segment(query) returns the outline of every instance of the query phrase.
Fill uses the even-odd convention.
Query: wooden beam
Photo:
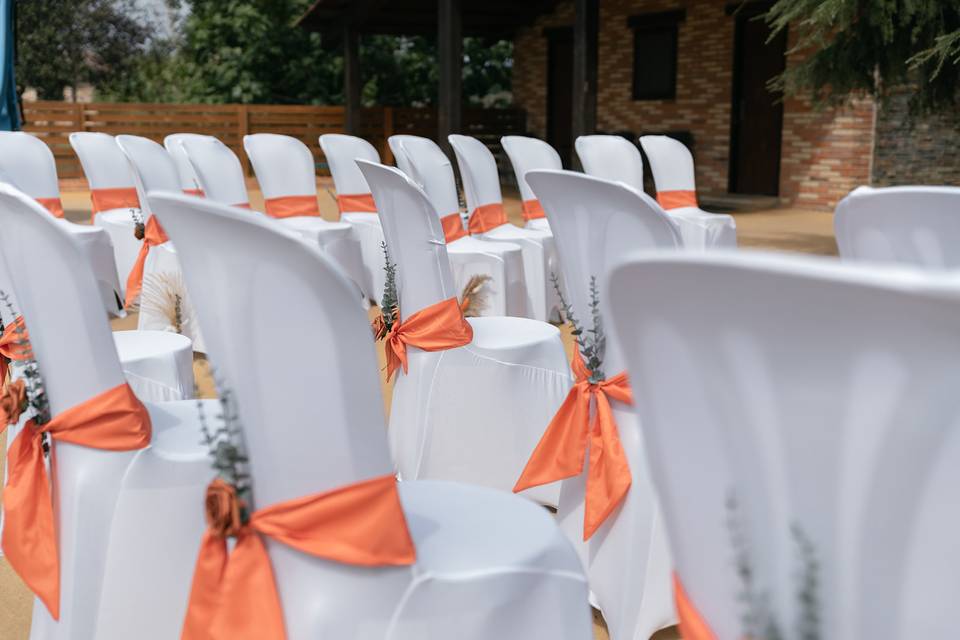
[[[447,136],[453,133],[459,133],[461,128],[462,92],[462,23],[461,0],[438,0],[438,47],[439,69],[438,112],[438,141],[442,147],[449,151]]]
[[[361,94],[361,83],[359,59],[359,36],[355,30],[348,26],[343,29],[344,61],[344,91],[345,113],[345,127],[348,134],[359,135],[360,124]]]
[[[600,0],[575,0],[573,83],[572,133],[574,137],[592,134],[596,131],[597,101],[598,41]]]

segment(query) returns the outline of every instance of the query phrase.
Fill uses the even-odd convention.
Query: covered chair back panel
[[[362,138],[341,134],[326,134],[319,137],[319,142],[329,166],[337,194],[342,195],[368,194],[370,190],[368,185],[357,165],[356,160],[361,159],[373,162],[380,162],[379,154],[372,144]]]
[[[314,157],[305,144],[296,138],[277,134],[262,133],[244,136],[243,145],[253,167],[265,199],[269,199],[282,197],[316,195],[316,171]]]
[[[665,135],[649,135],[640,137],[640,142],[649,161],[657,192],[674,191],[696,191],[694,163],[690,150],[680,141]]]
[[[119,135],[116,139],[120,148],[126,156],[132,169],[139,198],[145,219],[152,214],[146,195],[152,191],[166,191],[179,192],[181,188],[180,176],[174,160],[163,146],[145,137],[126,135]]]
[[[502,196],[497,165],[494,156],[484,143],[473,137],[454,134],[449,136],[449,141],[455,152],[460,170],[468,211],[473,211],[479,207],[485,205],[502,203]]]
[[[575,150],[585,173],[597,177],[626,184],[639,191],[643,191],[643,165],[642,156],[634,143],[622,137],[613,135],[588,135],[578,137],[575,142]]]
[[[525,179],[526,174],[532,170],[563,170],[562,160],[554,148],[548,143],[540,139],[523,136],[505,136],[501,138],[501,143],[509,158],[514,169],[522,200],[527,201],[537,199],[535,194]]]
[[[419,136],[405,135],[390,136],[390,145],[396,159],[398,168],[405,173],[424,191],[435,207],[440,217],[459,212],[460,206],[454,171],[450,159],[433,140]]]
[[[232,205],[249,204],[249,199],[244,172],[240,162],[235,153],[220,140],[212,136],[184,138],[180,143],[206,197],[220,203]]]
[[[60,192],[54,156],[44,141],[33,135],[23,132],[13,132],[1,131],[0,136],[0,179],[8,180],[25,194],[35,199],[60,198]]]
[[[168,135],[164,138],[163,145],[170,155],[176,165],[180,181],[181,188],[184,192],[193,194],[201,189],[198,177],[182,145],[185,140],[194,139],[205,139],[206,135],[190,133],[177,133]]]
[[[100,189],[134,188],[135,182],[128,161],[118,146],[114,136],[99,132],[72,132],[69,137],[70,143],[79,159],[90,188]]]

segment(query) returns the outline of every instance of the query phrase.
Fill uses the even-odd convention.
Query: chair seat
[[[142,401],[160,402],[193,398],[195,382],[193,371],[193,344],[190,339],[177,333],[163,331],[138,330],[114,332],[113,336],[124,373],[134,391]]]
[[[326,234],[341,235],[347,235],[350,231],[350,225],[346,222],[332,222],[317,216],[295,216],[279,219],[280,223],[286,226],[290,227],[303,234],[318,236]]]
[[[507,317],[468,318],[474,332],[472,343],[463,348],[507,362],[521,362],[527,365],[551,366],[544,362],[539,361],[545,358],[552,363],[554,354],[544,348],[545,344],[554,342],[560,339],[560,332],[558,328],[548,323],[525,318]]]
[[[207,447],[202,441],[199,428],[198,416],[201,410],[209,425],[219,424],[216,417],[223,411],[219,400],[213,399],[187,400],[145,404],[150,414],[153,430],[153,437],[151,443],[151,451],[161,458],[173,461],[193,461],[206,459],[208,452]]]
[[[491,280],[486,286],[487,300],[486,308],[481,310],[480,316],[513,316],[524,317],[529,315],[528,309],[526,284],[524,276],[523,257],[521,246],[515,243],[490,241],[470,236],[466,236],[447,244],[447,251],[458,292],[462,292],[472,276],[483,275],[489,276]]]
[[[717,248],[737,248],[735,218],[727,214],[719,214],[707,212],[697,207],[681,207],[669,210],[667,213],[678,225],[685,247],[696,250],[701,250]]]
[[[538,320],[546,321],[558,304],[550,279],[550,274],[555,273],[559,274],[559,268],[553,236],[549,231],[521,228],[509,223],[505,223],[480,235],[481,239],[498,242],[513,242],[522,247],[524,267],[524,275],[527,287],[528,317]]]
[[[535,218],[537,219],[528,220],[523,228],[541,231],[552,232],[547,218]]]

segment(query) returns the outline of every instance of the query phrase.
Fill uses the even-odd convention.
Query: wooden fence
[[[42,138],[54,152],[60,178],[75,178],[84,176],[79,163],[69,143],[68,134],[77,131],[93,131],[114,134],[124,133],[144,136],[160,142],[170,133],[191,132],[216,136],[236,152],[248,173],[250,164],[242,150],[242,136],[253,133],[277,133],[298,137],[312,150],[320,172],[327,173],[325,160],[319,148],[318,137],[324,133],[345,133],[345,111],[340,106],[239,105],[116,103],[73,103],[43,101],[24,103],[24,130]],[[436,137],[436,109],[377,107],[362,110],[360,134],[378,148],[384,161],[393,162],[386,139],[396,133]],[[525,133],[526,125],[525,112],[518,109],[465,109],[463,115],[463,133],[476,136],[499,152],[499,136]]]

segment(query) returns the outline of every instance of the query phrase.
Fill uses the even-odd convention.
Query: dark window
[[[629,18],[628,23],[634,30],[634,53],[633,100],[653,100],[676,99],[676,89],[678,42],[678,33],[679,23],[685,18],[685,12],[681,10],[660,13],[639,15]]]

